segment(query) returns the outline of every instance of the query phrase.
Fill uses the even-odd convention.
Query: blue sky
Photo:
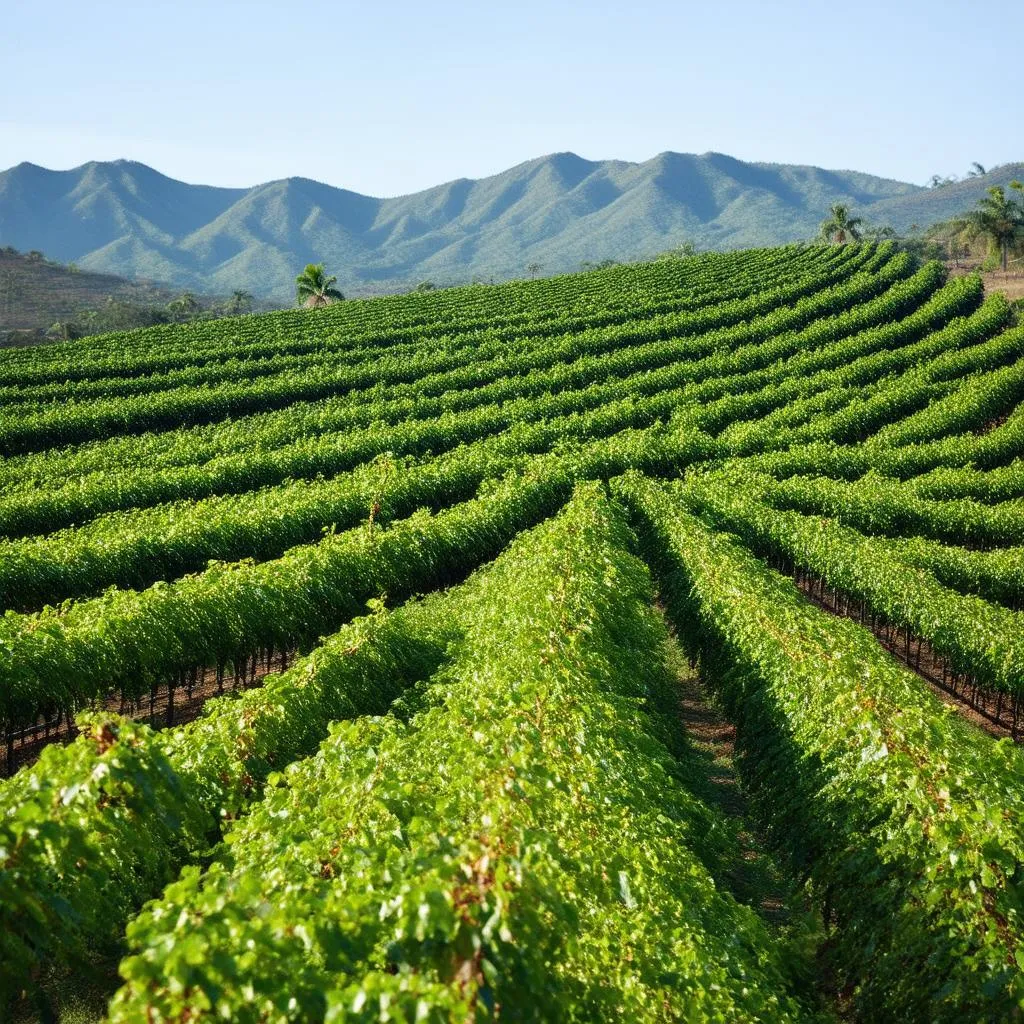
[[[852,4],[727,2],[542,3],[384,2],[305,5],[274,2],[144,2],[3,0],[0,6],[0,169],[25,160],[62,169],[93,159],[135,158],[186,181],[238,186],[299,174],[374,195],[402,194],[461,176],[479,177],[546,153],[569,149],[589,158],[647,159],[662,151],[724,152],[739,158],[851,168],[923,184],[933,173],[964,174],[974,159],[990,165],[1024,159],[1024,4],[895,0]]]

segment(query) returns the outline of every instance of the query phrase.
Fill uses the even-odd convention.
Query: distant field
[[[991,282],[912,259],[889,244],[761,249],[159,328],[0,353],[0,730],[0,1014],[0,1018],[133,1021],[493,1020],[942,1021],[1019,1020],[1024,1009],[1024,751],[1018,743],[1024,722],[1024,330]]]

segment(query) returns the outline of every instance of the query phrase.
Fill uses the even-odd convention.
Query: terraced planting
[[[1024,1018],[1024,815],[1024,336],[1005,300],[883,244],[755,250],[151,330],[0,354],[0,726],[0,1018],[178,1022],[562,1020],[812,1021],[1010,1021]],[[693,725],[695,699],[728,724],[736,776],[731,800]]]

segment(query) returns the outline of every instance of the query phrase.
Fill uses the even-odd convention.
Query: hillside
[[[0,344],[33,344],[43,340],[48,329],[57,322],[74,322],[77,330],[94,333],[123,326],[158,322],[177,295],[173,290],[150,281],[133,281],[116,275],[83,270],[74,264],[68,265],[49,260],[37,252],[21,253],[12,248],[0,248]],[[220,297],[194,294],[197,314],[222,313],[227,303]]]
[[[850,171],[828,171],[813,167],[746,163],[721,154],[692,155],[667,152],[643,163],[586,160],[569,152],[545,156],[481,180],[459,179],[416,194],[386,199],[369,197],[302,178],[280,180],[245,189],[214,188],[178,182],[133,162],[90,163],[69,171],[51,171],[25,162],[0,174],[0,243],[35,249],[92,270],[165,281],[177,287],[225,293],[240,288],[286,304],[292,300],[295,273],[307,262],[324,260],[349,292],[364,294],[430,278],[440,283],[524,275],[527,263],[540,263],[545,274],[577,269],[583,261],[650,257],[685,240],[704,248],[726,249],[784,243],[813,236],[829,203],[842,200],[867,213],[876,203],[910,199],[925,191],[917,186]]]
[[[991,169],[986,175],[954,182],[939,188],[920,189],[908,194],[880,200],[867,208],[867,217],[874,224],[889,224],[901,232],[908,232],[915,224],[922,228],[952,218],[974,208],[988,187],[998,185],[1006,188],[1011,180],[1024,180],[1024,162],[1015,162]]]
[[[175,294],[170,290],[148,282],[132,281],[116,275],[84,270],[34,257],[26,253],[11,252],[0,248],[0,332],[45,327],[87,309],[99,307],[110,298],[140,304],[166,303]]]
[[[1024,739],[1024,334],[1005,299],[889,243],[716,252],[566,275],[158,327],[0,354],[0,770],[0,1014],[3,1021],[212,1022],[378,1021],[911,1022],[1017,1021],[1023,1004]]]

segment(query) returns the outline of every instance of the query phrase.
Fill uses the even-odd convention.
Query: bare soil
[[[1011,301],[1024,298],[1024,263],[1017,264],[1017,269],[1010,268],[1005,274],[1002,270],[980,272],[980,264],[961,261],[961,266],[947,265],[948,271],[951,276],[964,276],[970,273],[981,273],[986,294],[1001,292]]]
[[[805,989],[819,1005],[822,1021],[851,1021],[851,993],[840,990],[830,958],[830,944],[820,912],[811,905],[799,881],[790,876],[774,858],[756,822],[739,774],[736,730],[680,644],[670,627],[666,661],[678,680],[679,716],[699,768],[700,779],[693,789],[700,798],[723,813],[734,825],[740,852],[720,883],[739,901],[751,907],[774,929],[780,941],[791,945],[800,959],[812,951],[809,975],[804,979]]]
[[[787,924],[792,918],[793,887],[767,851],[758,834],[736,765],[736,731],[688,658],[671,630],[667,661],[678,682],[679,716],[699,766],[702,798],[720,811],[737,826],[740,854],[725,882],[736,898],[754,908],[775,926]]]

